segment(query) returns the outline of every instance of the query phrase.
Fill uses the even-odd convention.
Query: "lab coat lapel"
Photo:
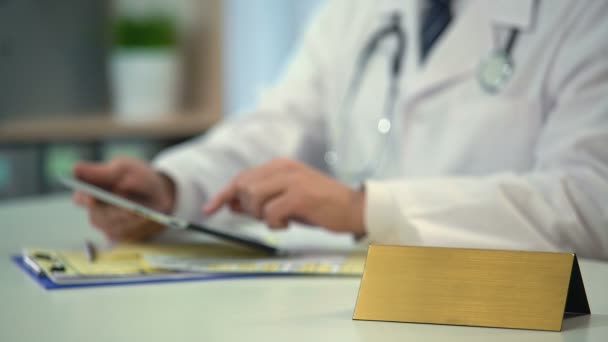
[[[535,0],[494,0],[489,5],[490,14],[495,24],[510,27],[518,27],[520,30],[525,31],[532,29],[534,22],[536,13],[535,12]]]
[[[517,27],[525,31],[533,26],[534,10],[534,0],[470,0],[465,4],[466,8],[458,9],[462,12],[455,18],[448,29],[440,39],[429,56],[424,66],[418,63],[417,71],[409,83],[407,95],[410,102],[455,83],[473,77],[481,60],[496,48],[494,40],[494,29],[496,25],[507,27]],[[419,49],[417,45],[411,52],[417,55],[409,57],[418,61]]]
[[[493,38],[492,21],[486,0],[471,0],[466,4],[466,8],[461,9],[462,13],[453,20],[447,30],[439,39],[428,57],[425,65],[419,65],[409,87],[408,96],[411,100],[426,95],[460,80],[474,72],[481,58],[488,54],[493,47]],[[419,49],[415,49],[414,53],[419,53]]]

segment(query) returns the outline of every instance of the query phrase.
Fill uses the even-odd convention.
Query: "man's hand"
[[[323,227],[331,231],[340,232],[349,232],[362,236],[365,232],[363,217],[364,207],[364,193],[350,188],[316,170],[296,161],[285,159],[277,159],[257,167],[244,171],[236,177],[218,194],[203,207],[204,214],[211,215],[224,205],[228,205],[232,210],[252,216],[266,222],[269,227],[277,229],[287,227],[290,220]]]
[[[147,164],[139,160],[128,158],[118,158],[106,163],[98,163],[80,162],[75,165],[73,171],[75,178],[88,182],[153,209],[167,213],[171,211],[174,205],[174,184],[169,178],[156,172]],[[149,238],[161,232],[165,227],[147,220],[130,212],[102,202],[84,193],[76,191],[73,196],[74,202],[88,209],[90,222],[111,240],[116,241],[135,241]]]

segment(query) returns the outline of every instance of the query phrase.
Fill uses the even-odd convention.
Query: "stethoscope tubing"
[[[349,84],[339,112],[343,126],[338,128],[337,141],[343,148],[340,152],[338,148],[326,152],[326,162],[338,176],[351,182],[360,182],[375,172],[386,156],[387,146],[378,149],[380,155],[375,162],[371,160],[363,164],[359,171],[353,171],[339,170],[338,166],[341,162],[341,155],[346,155],[346,150],[353,141],[349,141],[346,136],[351,127],[348,117],[353,110],[355,99],[367,70],[368,64],[381,41],[393,35],[397,38],[397,45],[390,64],[390,83],[388,93],[384,105],[382,117],[377,128],[377,133],[384,136],[378,141],[383,141],[387,145],[394,119],[396,102],[399,95],[399,82],[402,72],[403,59],[406,48],[406,35],[401,25],[401,17],[400,13],[393,13],[388,25],[378,30],[371,36],[358,57],[353,75]],[[494,56],[500,56],[499,63],[504,63],[500,69],[505,73],[494,75],[494,79],[487,79],[483,60],[480,64],[478,78],[481,88],[490,94],[499,92],[511,76],[514,69],[512,58],[512,54],[520,32],[518,28],[511,28],[505,45],[502,49],[493,50],[488,56],[489,60]],[[384,122],[385,129],[379,126]],[[331,154],[331,158],[327,157]]]
[[[349,83],[346,95],[344,99],[340,115],[342,118],[346,118],[352,111],[355,96],[360,88],[362,80],[367,70],[368,64],[379,45],[382,40],[393,35],[397,38],[397,45],[391,61],[389,70],[390,78],[389,92],[383,108],[383,115],[378,124],[378,134],[385,135],[382,139],[385,143],[388,138],[392,123],[395,110],[396,101],[399,91],[399,81],[402,71],[403,58],[406,47],[406,39],[405,34],[400,23],[401,17],[399,13],[396,13],[391,16],[389,25],[380,29],[369,39],[358,58],[355,71],[352,79]],[[338,170],[337,165],[331,165],[339,176],[352,180],[361,180],[366,176],[375,171],[374,163],[370,161],[364,164],[360,171],[342,171]],[[337,139],[343,147],[347,147],[351,142],[347,141],[345,132],[350,131],[350,120],[342,120],[343,127],[340,128]],[[333,162],[335,164],[339,163],[340,155],[344,155],[338,151],[334,151]],[[380,126],[384,124],[384,131]],[[382,155],[384,152],[380,148]]]

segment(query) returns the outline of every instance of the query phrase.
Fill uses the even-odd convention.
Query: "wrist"
[[[348,216],[350,218],[349,229],[354,235],[358,239],[366,235],[365,222],[364,218],[365,206],[365,193],[363,189],[359,190],[353,190],[351,194],[351,208],[350,212]]]

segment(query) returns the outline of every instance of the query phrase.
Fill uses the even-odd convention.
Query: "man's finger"
[[[136,221],[132,226],[125,230],[123,235],[121,237],[121,241],[133,241],[133,242],[146,240],[152,236],[154,236],[164,230],[166,227],[160,224],[146,220],[142,220]]]
[[[231,211],[242,214],[245,214],[245,211],[241,205],[240,201],[237,199],[232,199],[228,204],[229,207]]]
[[[262,218],[271,229],[284,229],[288,226],[291,216],[294,215],[294,207],[295,203],[291,195],[285,192],[280,195],[267,202],[262,209]]]
[[[214,213],[218,210],[224,205],[231,202],[235,198],[236,190],[236,183],[233,181],[210,200],[203,206],[203,213],[206,215],[210,215]]]
[[[252,184],[272,178],[277,175],[284,174],[293,162],[285,159],[277,159],[243,172],[236,177],[222,190],[203,207],[203,213],[206,215],[210,215],[214,213],[226,204],[230,204],[231,207],[238,207],[234,203],[238,198],[237,194],[239,190],[239,186],[243,188],[243,184]],[[242,202],[240,203],[239,208],[244,210]]]
[[[75,204],[79,206],[88,208],[94,204],[94,199],[90,196],[83,192],[79,191],[75,191],[72,196],[72,199]]]
[[[105,163],[77,162],[73,168],[73,173],[75,177],[81,180],[107,189],[111,188],[118,179],[123,171],[123,167],[122,163],[113,162]]]
[[[237,192],[236,197],[240,200],[240,204],[247,213],[255,218],[262,219],[263,213],[262,213],[264,205],[275,197],[278,196],[285,191],[288,184],[286,184],[286,177],[282,174],[278,174],[269,178],[259,180],[251,184],[247,184],[237,187]]]

